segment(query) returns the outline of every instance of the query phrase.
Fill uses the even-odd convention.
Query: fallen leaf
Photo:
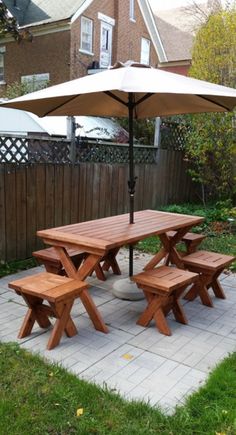
[[[79,416],[83,415],[84,410],[82,409],[84,408],[78,408],[76,412],[77,417],[81,417]]]

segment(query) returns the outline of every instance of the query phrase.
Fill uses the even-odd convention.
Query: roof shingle
[[[5,5],[16,19],[21,27],[29,25],[44,24],[71,18],[79,8],[86,1],[84,0],[19,0],[16,2],[18,6],[14,7],[14,0],[4,0]]]

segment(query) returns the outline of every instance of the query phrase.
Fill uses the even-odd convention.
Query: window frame
[[[94,25],[93,20],[85,16],[81,16],[81,22],[80,41],[80,52],[82,52],[88,54],[93,55],[93,29]],[[90,45],[89,50],[83,48],[83,42],[87,43],[88,42],[83,40],[83,35],[84,33],[88,35],[89,35],[89,40],[90,38],[89,45]],[[91,24],[91,34],[84,32],[83,27],[83,26],[86,22]]]
[[[130,0],[129,3],[129,17],[130,21],[135,22],[136,22],[135,15],[135,0]]]
[[[151,42],[148,38],[142,37],[141,40],[141,48],[140,59],[140,63],[146,65],[150,65],[150,61],[151,47]],[[146,43],[148,43],[148,62],[143,60],[144,55],[143,54],[143,45],[144,41]]]
[[[43,82],[46,85],[47,81],[48,83],[50,79],[50,73],[35,73],[37,74],[22,75],[21,78],[21,82],[22,84],[26,84],[29,89],[29,92],[33,92],[37,90],[44,89],[46,86],[43,86]],[[42,86],[37,87],[37,82],[39,85],[41,81],[42,85]],[[36,88],[35,86],[36,84]]]

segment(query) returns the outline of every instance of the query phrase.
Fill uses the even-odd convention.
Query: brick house
[[[154,21],[148,0],[26,0],[6,0],[4,2],[10,12],[18,21],[21,31],[28,30],[32,36],[32,41],[24,40],[18,43],[10,36],[0,39],[0,94],[4,95],[7,85],[17,82],[25,82],[33,90],[43,87],[48,80],[51,85],[56,84],[85,75],[107,67],[119,60],[124,62],[130,59],[155,66],[158,64],[158,43]]]

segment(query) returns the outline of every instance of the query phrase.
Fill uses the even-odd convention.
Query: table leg
[[[74,279],[84,281],[90,274],[94,270],[96,265],[101,261],[102,255],[88,254],[80,268],[77,270],[72,262],[65,249],[60,247],[56,247],[59,251],[61,261],[65,269],[68,276]],[[102,332],[107,333],[108,329],[103,320],[98,310],[91,297],[86,289],[84,289],[79,296],[95,328],[96,329]]]
[[[161,249],[148,263],[144,268],[145,271],[153,269],[157,264],[159,264],[162,259],[165,258],[168,253],[168,252],[165,248],[161,248]]]
[[[104,263],[102,268],[104,271],[108,271],[111,266],[113,273],[117,275],[121,275],[121,273],[116,257],[119,251],[119,248],[115,249],[113,249],[108,252],[105,256],[104,259]]]
[[[222,272],[222,270],[220,270],[216,272],[212,278],[212,282],[210,286],[211,286],[216,297],[220,298],[221,299],[226,299],[226,297],[223,289],[219,281],[218,282],[218,278]]]
[[[166,233],[159,235],[159,237],[164,247],[167,252],[167,256],[168,262],[171,261],[171,263],[176,265],[178,268],[183,269],[184,267],[181,257],[178,252],[176,248],[177,243],[179,243],[183,237],[191,228],[191,226],[187,226],[189,227],[182,228],[178,230],[176,230],[176,232],[175,236],[170,239]]]
[[[51,323],[47,315],[42,308],[42,306],[43,300],[39,298],[29,295],[22,293],[21,294],[22,296],[29,308],[25,317],[19,333],[17,338],[23,338],[29,335],[30,335],[31,332],[35,322],[36,320],[37,322],[41,328],[48,328],[51,324]]]
[[[54,313],[57,319],[54,326],[47,345],[47,349],[50,350],[56,347],[59,343],[63,332],[66,330],[70,337],[75,335],[77,332],[77,330],[71,318],[70,319],[70,314],[72,306],[73,306],[74,300],[70,300],[68,301],[57,305],[55,304],[51,304]],[[68,321],[69,323],[69,330],[67,327]],[[72,330],[71,327],[71,321],[73,324]]]
[[[155,295],[152,295],[152,298],[149,299],[148,304],[146,308],[142,314],[140,316],[137,322],[138,325],[143,326],[145,327],[149,325],[149,324],[153,318],[156,311],[161,307],[162,303],[161,299]]]
[[[203,305],[205,305],[209,307],[213,307],[213,303],[207,289],[208,284],[211,282],[211,275],[201,274],[199,277],[198,281],[190,288],[184,297],[185,300],[191,301],[193,300],[199,295]]]
[[[184,268],[183,266],[183,262],[181,261],[181,257],[178,253],[175,247],[176,245],[182,238],[191,228],[191,226],[187,226],[189,227],[182,228],[179,230],[175,230],[176,232],[175,236],[170,239],[166,233],[160,234],[159,237],[163,246],[162,246],[160,250],[149,262],[144,268],[144,270],[150,270],[154,268],[165,258],[166,260],[166,264],[170,261],[178,267],[182,269]]]
[[[103,320],[97,308],[87,290],[84,289],[80,294],[80,298],[95,328],[96,329],[102,332],[107,333],[108,329]]]

